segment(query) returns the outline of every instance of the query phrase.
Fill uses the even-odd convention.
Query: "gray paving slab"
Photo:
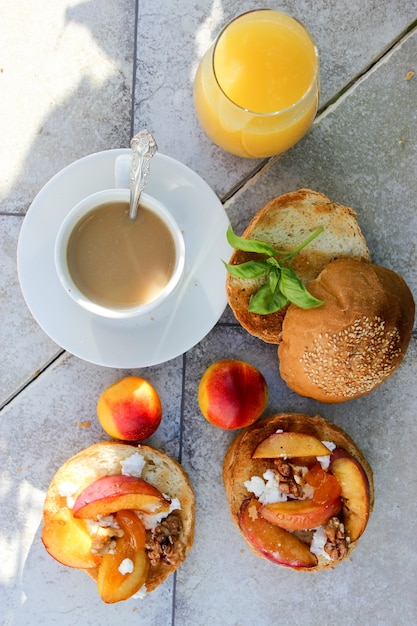
[[[134,128],[136,132],[141,128],[148,127],[155,133],[160,150],[184,162],[198,172],[220,196],[229,191],[235,183],[257,166],[260,160],[242,159],[229,155],[212,144],[201,129],[195,115],[192,100],[193,81],[199,61],[223,26],[232,18],[248,10],[266,6],[262,1],[232,0],[227,2],[202,0],[196,4],[173,0],[169,13],[164,12],[165,0],[145,0],[140,3],[137,33],[137,68],[135,86]],[[311,32],[318,46],[321,62],[321,107],[333,99],[345,86],[374,62],[417,18],[417,1],[382,3],[375,0],[327,3],[318,7],[316,3],[303,0],[295,3],[289,1],[268,3],[270,8],[289,13],[304,23]]]

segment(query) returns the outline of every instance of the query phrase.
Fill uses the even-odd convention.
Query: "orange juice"
[[[194,88],[194,101],[197,114],[205,131],[212,141],[231,153],[246,157],[264,157],[283,152],[296,143],[309,129],[317,111],[319,92],[318,76],[319,64],[316,47],[309,34],[300,23],[287,15],[266,9],[246,13],[233,20],[222,32],[203,58],[197,72]]]

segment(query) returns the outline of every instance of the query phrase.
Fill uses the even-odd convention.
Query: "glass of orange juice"
[[[300,22],[288,15],[269,9],[261,9],[247,12],[237,17],[225,26],[202,59],[197,72],[194,85],[194,104],[197,115],[203,128],[210,139],[225,150],[239,156],[253,158],[270,156],[284,152],[301,139],[311,126],[317,111],[319,96],[319,58],[316,46],[310,35]]]

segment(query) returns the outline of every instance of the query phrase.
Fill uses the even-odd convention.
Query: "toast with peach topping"
[[[137,593],[151,592],[182,564],[193,545],[195,516],[195,496],[187,475],[179,464],[165,453],[146,445],[135,446],[130,444],[114,442],[101,442],[81,451],[62,465],[55,474],[47,491],[44,506],[42,540],[48,552],[62,564],[85,570],[97,583],[99,595],[107,604],[127,599]]]
[[[334,566],[349,556],[365,529],[373,507],[374,494],[372,469],[353,440],[342,429],[320,417],[285,413],[266,417],[241,432],[231,444],[226,454],[223,467],[223,479],[232,518],[249,546],[256,554],[277,564],[300,571],[315,571]]]

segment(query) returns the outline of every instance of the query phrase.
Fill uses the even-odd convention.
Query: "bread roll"
[[[263,477],[267,470],[277,471],[274,458],[252,458],[259,444],[278,431],[311,435],[333,448],[332,443],[336,448],[333,454],[339,453],[350,455],[349,466],[353,471],[354,479],[344,489],[343,507],[336,517],[343,524],[347,519],[351,506],[351,514],[355,514],[359,502],[348,501],[349,489],[358,490],[361,525],[361,532],[356,534],[362,534],[372,511],[374,499],[373,472],[369,464],[353,440],[343,430],[319,416],[313,417],[301,414],[274,414],[257,422],[240,433],[231,444],[225,457],[223,468],[223,479],[232,518],[248,545],[254,553],[275,563],[299,571],[314,571],[334,566],[350,556],[359,540],[345,541],[345,552],[329,556],[325,550],[319,550],[314,563],[307,566],[294,563],[279,556],[280,545],[276,547],[277,554],[270,546],[268,550],[263,549],[261,544],[248,535],[240,520],[241,511],[252,495],[245,484],[254,477]],[[297,538],[309,548],[312,544],[314,529],[309,531],[287,531],[292,542]],[[310,465],[316,459],[296,457],[297,459],[285,458],[298,469],[304,462]],[[284,545],[287,536],[280,540]]]
[[[414,322],[415,308],[413,297],[405,281],[395,271],[366,262],[353,259],[341,259],[328,264],[318,277],[306,285],[311,294],[325,302],[316,309],[304,310],[293,305],[288,308],[283,324],[282,341],[278,349],[281,377],[294,392],[326,403],[339,403],[363,396],[379,386],[396,370],[403,360],[409,343]]]
[[[352,209],[333,202],[324,195],[309,189],[301,189],[275,198],[266,204],[253,218],[243,233],[242,237],[266,242],[283,251],[291,251],[303,242],[318,228],[322,226],[324,231],[294,257],[292,267],[299,278],[305,283],[317,277],[326,264],[337,258],[350,257],[369,259],[369,251],[358,224],[355,213]],[[249,333],[268,343],[280,343],[282,324],[286,309],[267,315],[259,315],[248,311],[250,296],[257,291],[265,279],[241,279],[228,274],[226,282],[228,302],[237,320]],[[230,263],[236,265],[260,256],[236,250],[231,256]]]
[[[177,498],[181,507],[172,513],[180,519],[180,531],[173,546],[175,553],[168,561],[163,555],[157,564],[151,562],[146,582],[146,592],[151,592],[157,587],[183,563],[193,545],[195,516],[195,499],[192,487],[186,474],[180,465],[173,459],[163,452],[146,445],[133,446],[129,444],[113,442],[101,442],[81,451],[63,464],[55,474],[47,491],[44,505],[43,518],[44,529],[60,508],[67,506],[67,498],[62,495],[62,485],[74,485],[71,495],[73,501],[90,484],[100,477],[122,473],[122,463],[128,459],[132,460],[138,452],[145,463],[140,476],[155,487],[171,500]],[[96,580],[100,564],[98,567],[84,570]],[[151,540],[153,531],[147,530],[147,541]]]

